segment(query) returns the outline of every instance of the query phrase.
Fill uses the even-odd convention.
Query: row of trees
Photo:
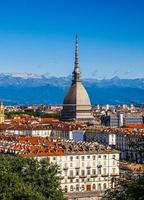
[[[35,159],[26,158],[22,158],[10,156],[2,156],[1,154],[0,159],[0,199],[3,200],[64,200],[63,194],[62,191],[60,187],[60,182],[58,177],[57,176],[58,171],[59,173],[59,169],[56,165],[50,164],[48,159],[43,159],[39,162]]]
[[[48,117],[53,118],[59,118],[60,116],[60,114],[58,113],[44,113],[40,112],[28,111],[13,111],[7,112],[6,110],[5,114],[6,118],[11,118],[12,115],[17,115],[26,114],[31,116],[45,118],[50,118]]]

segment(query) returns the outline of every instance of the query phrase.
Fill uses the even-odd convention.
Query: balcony
[[[70,175],[69,174],[68,179],[74,179],[76,177],[74,175]]]
[[[108,177],[110,175],[108,174],[103,174],[100,176],[104,177]]]
[[[80,175],[80,178],[86,178],[88,176],[84,175]]]
[[[91,175],[92,178],[98,177],[98,175],[96,174]]]
[[[88,166],[85,167],[88,168],[88,169],[92,167],[88,165]]]
[[[81,167],[79,166],[75,166],[75,169],[79,169]]]
[[[100,168],[103,166],[100,164],[98,164],[97,167]]]
[[[63,167],[63,170],[68,170],[68,167]]]
[[[118,174],[114,173],[116,174],[112,173],[111,176],[115,176],[113,177],[118,176],[120,175]]]

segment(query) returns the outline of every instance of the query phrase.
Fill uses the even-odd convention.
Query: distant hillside
[[[28,74],[0,74],[0,99],[4,101],[5,103],[10,104],[62,104],[64,96],[68,88],[71,83],[71,77],[61,77],[59,78],[55,77],[51,77],[41,76],[32,74]],[[92,104],[118,104],[135,102],[136,103],[144,103],[144,79],[122,79],[115,77],[111,79],[98,80],[96,79],[88,79],[82,80],[90,96]]]

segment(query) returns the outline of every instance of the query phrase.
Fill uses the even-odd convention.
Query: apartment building
[[[140,163],[144,163],[143,144],[144,146],[144,129],[118,128],[101,128],[99,129],[88,130],[85,132],[84,139],[86,141],[95,141],[100,143],[104,145],[108,145],[120,151],[120,159],[125,160],[135,161]]]
[[[64,192],[68,194],[79,193],[102,192],[109,188],[114,187],[115,181],[119,176],[119,152],[116,150],[114,150],[110,147],[106,147],[95,142],[77,142],[70,140],[65,140],[52,138],[30,137],[25,137],[13,135],[0,135],[0,152],[5,153],[11,153],[17,155],[27,157],[34,157],[38,159],[49,158],[50,162],[55,163],[59,166],[61,172],[59,175],[61,182],[61,186]]]
[[[143,114],[135,113],[124,113],[118,112],[114,114],[110,113],[111,114],[101,116],[101,124],[108,127],[112,127],[116,128],[117,127],[121,127],[125,126],[129,124],[142,124],[144,123],[144,119]]]

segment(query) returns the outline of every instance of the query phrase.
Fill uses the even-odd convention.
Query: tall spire
[[[79,81],[80,81],[80,70],[78,58],[78,34],[76,34],[75,49],[75,60],[74,64],[73,77],[73,81],[72,82],[73,84]]]

